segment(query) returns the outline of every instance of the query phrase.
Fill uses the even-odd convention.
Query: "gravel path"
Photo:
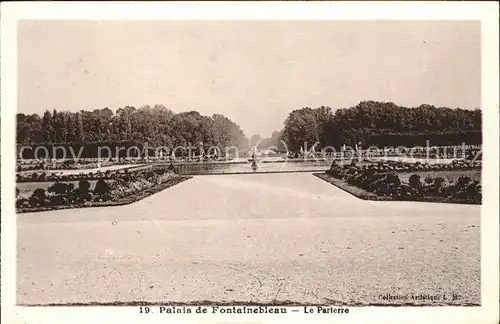
[[[281,174],[199,176],[128,206],[67,210],[18,215],[17,303],[22,304],[105,303],[142,301],[167,303],[210,302],[244,302],[261,303],[286,302],[317,304],[388,304],[467,305],[480,303],[480,206],[405,202],[377,202],[360,200],[308,173]],[[454,294],[460,298],[452,300]]]

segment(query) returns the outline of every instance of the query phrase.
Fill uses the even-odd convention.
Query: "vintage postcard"
[[[8,323],[171,322],[238,323],[316,322],[496,323],[498,316],[498,3],[122,3],[103,4],[80,3],[2,4],[2,137],[2,260],[2,315]]]

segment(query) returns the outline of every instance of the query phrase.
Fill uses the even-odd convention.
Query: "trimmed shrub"
[[[420,176],[416,174],[414,174],[409,177],[409,183],[410,187],[415,188],[420,188],[422,184],[421,183]]]
[[[435,177],[433,181],[434,185],[437,189],[441,189],[444,185],[445,183],[445,179],[442,177]]]
[[[39,188],[35,189],[35,190],[30,198],[30,202],[31,204],[40,205],[44,206],[47,198],[45,189]]]
[[[460,176],[457,180],[455,186],[457,190],[465,190],[469,185],[472,181],[472,180],[470,177],[466,176]]]
[[[47,191],[56,195],[67,197],[72,193],[74,189],[74,185],[71,183],[56,182],[50,187],[49,187]]]
[[[103,196],[108,195],[110,191],[110,187],[109,186],[104,179],[99,179],[96,184],[95,188],[94,189],[94,193],[98,195]]]

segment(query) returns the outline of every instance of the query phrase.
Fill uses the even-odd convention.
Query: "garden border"
[[[392,197],[380,196],[365,190],[356,186],[350,185],[346,182],[340,179],[334,177],[325,173],[313,173],[313,175],[321,179],[358,198],[363,200],[380,201],[400,201],[417,202],[440,203],[460,204],[473,205],[483,205],[469,202],[464,199],[456,198],[430,197],[415,197],[415,199],[396,199]]]
[[[16,208],[16,214],[24,213],[28,213],[48,211],[68,209],[88,208],[99,207],[110,207],[127,205],[141,200],[146,198],[166,189],[183,182],[192,178],[192,176],[187,176],[181,175],[170,180],[166,182],[145,190],[143,190],[128,196],[104,202],[92,202],[92,205],[86,207],[84,202],[76,205],[61,205],[49,207],[40,207],[20,208]]]

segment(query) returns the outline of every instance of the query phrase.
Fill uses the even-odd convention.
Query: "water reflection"
[[[329,169],[331,165],[331,161],[290,162],[270,162],[259,162],[216,163],[195,163],[177,164],[173,166],[179,174],[190,175],[213,174],[229,174],[252,173],[281,172],[294,172],[303,171],[316,172],[325,171]]]

